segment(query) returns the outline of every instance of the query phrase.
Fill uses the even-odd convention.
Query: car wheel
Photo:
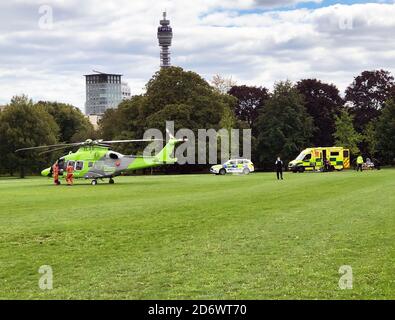
[[[248,168],[244,168],[243,170],[243,174],[246,175],[247,175],[251,172],[250,171]]]
[[[91,183],[91,185],[95,186],[96,184],[97,186],[97,180],[92,180]]]
[[[222,168],[222,169],[219,170],[219,174],[221,175],[225,175],[226,174],[226,170]]]
[[[304,167],[300,167],[298,171],[301,173],[302,173],[306,170],[305,169]]]

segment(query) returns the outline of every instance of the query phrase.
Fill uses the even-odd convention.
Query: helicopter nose
[[[48,169],[44,169],[41,173],[42,176],[47,177],[50,175],[50,168],[46,168]]]

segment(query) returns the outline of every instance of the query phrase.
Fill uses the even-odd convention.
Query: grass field
[[[103,183],[93,187],[86,181],[78,181],[74,187],[61,186],[55,188],[47,178],[15,179],[0,179],[0,298],[71,299],[287,299],[395,299],[395,170],[388,170],[358,173],[354,171],[323,174],[286,174],[284,182],[275,180],[274,174],[252,174],[248,176],[227,176],[223,177],[208,175],[119,177],[114,185]],[[43,265],[50,265],[53,270],[53,290],[40,291],[38,268]],[[353,272],[353,290],[339,290],[339,267],[343,265],[351,265]]]

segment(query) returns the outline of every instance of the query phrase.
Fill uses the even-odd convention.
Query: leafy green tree
[[[259,114],[259,110],[263,108],[265,102],[269,96],[268,89],[261,87],[256,87],[243,85],[241,86],[234,86],[230,89],[228,93],[233,96],[237,98],[237,102],[235,106],[234,112],[238,120],[243,121],[247,123],[249,127],[253,126]]]
[[[114,138],[118,139],[122,137],[134,138],[142,136],[143,133],[140,129],[146,120],[142,110],[146,105],[146,98],[143,96],[133,96],[130,100],[126,100],[120,103],[117,109],[108,109],[103,116],[99,123],[100,131],[100,136],[105,139],[109,140]]]
[[[249,126],[245,125],[245,123],[236,118],[232,109],[234,109],[236,104],[236,98],[230,95],[218,95],[218,99],[224,104],[223,111],[221,116],[221,120],[218,127],[230,130],[231,129],[246,129],[250,128]]]
[[[228,95],[220,94],[205,80],[196,73],[177,67],[168,67],[155,73],[146,86],[146,93],[121,103],[117,109],[107,111],[104,115],[100,127],[104,138],[109,139],[134,138],[141,138],[147,129],[154,128],[164,131],[166,121],[175,121],[175,130],[186,128],[193,130],[196,134],[198,129],[209,128],[217,129],[235,127],[236,120],[232,112],[236,99]],[[131,153],[136,151],[134,146],[125,146],[118,146],[118,151]]]
[[[372,120],[366,127],[363,137],[363,140],[366,147],[367,153],[370,157],[375,157],[375,156],[377,152],[377,141],[376,126],[376,122],[378,121]]]
[[[363,136],[356,131],[353,124],[353,116],[349,114],[346,110],[343,110],[340,115],[336,117],[335,126],[335,131],[334,135],[335,143],[338,146],[344,147],[350,149],[351,154],[356,155],[360,152],[358,146],[358,144],[363,140]]]
[[[38,106],[42,106],[50,115],[52,115],[59,127],[60,133],[59,140],[63,142],[77,142],[85,140],[90,138],[93,139],[97,136],[92,125],[79,109],[71,105],[62,103],[54,102],[41,101],[37,103]]]
[[[280,82],[275,85],[274,91],[266,102],[253,130],[256,132],[255,136],[257,136],[255,152],[257,160],[265,169],[270,169],[274,166],[275,158],[280,155],[285,162],[292,160],[301,150],[309,146],[310,140],[312,135],[313,123],[312,119],[308,114],[304,106],[304,99],[295,86],[289,81],[284,82]]]
[[[144,109],[144,112],[150,115],[162,109],[167,105],[172,104],[184,103],[188,104],[197,98],[201,97],[205,97],[213,93],[214,89],[204,79],[194,72],[186,71],[179,67],[172,67],[168,68],[163,68],[155,73],[146,86],[147,108]]]
[[[395,162],[395,104],[395,100],[391,99],[386,103],[381,115],[378,119],[376,127],[377,147],[377,151],[384,162],[392,164]]]
[[[233,77],[225,77],[221,75],[217,74],[215,75],[214,75],[211,81],[211,84],[214,89],[219,93],[221,94],[225,94],[229,93],[230,89],[238,84],[231,78]]]
[[[26,172],[34,172],[39,170],[45,165],[47,165],[51,155],[41,155],[37,152],[31,152],[15,153],[16,149],[57,143],[59,128],[54,119],[42,106],[34,106],[31,100],[26,96],[17,96],[12,99],[10,103],[4,111],[0,113],[0,162],[7,168],[8,172],[12,173],[19,170],[20,177],[24,178]]]
[[[333,138],[333,134],[335,130],[335,117],[340,114],[341,109],[343,108],[344,102],[340,95],[338,88],[335,85],[324,83],[316,79],[305,79],[297,82],[297,88],[304,97],[305,99],[305,106],[309,115],[313,118],[314,124],[314,133],[312,140],[313,145],[317,147],[322,146],[332,146],[334,142]]]
[[[346,90],[345,101],[350,105],[350,112],[354,117],[354,123],[358,132],[362,133],[370,121],[377,118],[380,114],[381,110],[385,103],[391,96],[394,92],[393,89],[395,85],[394,78],[389,71],[383,70],[374,70],[372,71],[365,71],[358,75]]]

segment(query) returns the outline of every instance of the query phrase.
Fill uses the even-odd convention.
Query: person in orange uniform
[[[53,177],[55,185],[60,185],[59,178],[59,167],[58,162],[55,162],[55,163],[52,168],[53,173]]]
[[[67,174],[66,179],[68,185],[71,186],[73,185],[73,178],[74,168],[72,164],[71,166],[70,162],[67,166],[66,170]]]

